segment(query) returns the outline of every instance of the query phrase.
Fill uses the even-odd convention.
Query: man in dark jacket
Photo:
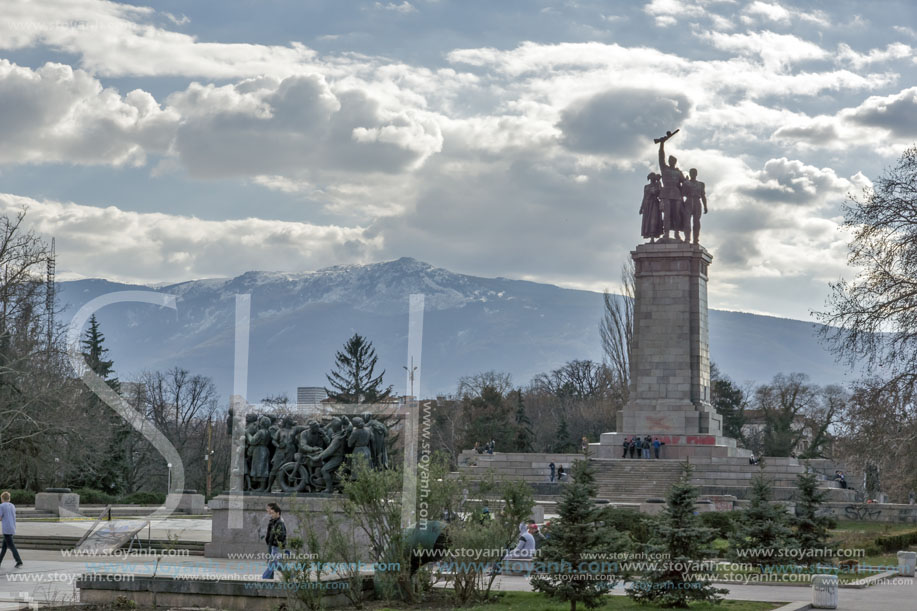
[[[266,580],[273,580],[274,576],[274,572],[277,566],[277,559],[280,555],[282,550],[285,546],[287,536],[285,523],[282,518],[280,507],[275,503],[271,502],[265,507],[270,519],[267,528],[265,539],[268,549],[269,558],[267,568],[263,574],[262,578]]]

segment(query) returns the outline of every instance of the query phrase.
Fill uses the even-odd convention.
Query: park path
[[[205,558],[197,556],[163,558],[157,566],[155,557],[140,555],[105,558],[65,557],[58,551],[23,550],[24,568],[15,570],[9,558],[0,569],[0,611],[25,608],[22,602],[55,603],[76,602],[78,594],[73,584],[78,575],[93,569],[101,573],[143,575],[160,574],[192,574],[207,578],[256,578],[264,568],[264,560],[236,560]],[[912,608],[917,597],[917,585],[911,584],[883,584],[862,589],[840,589],[838,611],[899,611]],[[781,602],[811,601],[811,587],[797,586],[731,585],[727,599]],[[526,577],[499,576],[493,586],[500,590],[531,591],[530,583]],[[623,595],[623,588],[619,585],[612,594]]]

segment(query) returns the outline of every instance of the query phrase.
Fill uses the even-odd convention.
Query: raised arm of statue
[[[665,158],[664,145],[665,141],[664,139],[659,142],[658,159],[659,163],[660,173],[663,173],[666,167],[665,162]]]

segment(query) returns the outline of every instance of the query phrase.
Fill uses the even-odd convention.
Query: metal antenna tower
[[[52,347],[54,331],[55,286],[56,260],[55,243],[55,239],[52,237],[47,263],[46,288],[46,305],[45,305],[47,321],[47,348],[50,353]]]

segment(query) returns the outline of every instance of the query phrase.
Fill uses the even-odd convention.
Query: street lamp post
[[[171,475],[172,465],[173,464],[169,463],[167,464],[168,470],[168,471],[167,494],[171,493]]]

